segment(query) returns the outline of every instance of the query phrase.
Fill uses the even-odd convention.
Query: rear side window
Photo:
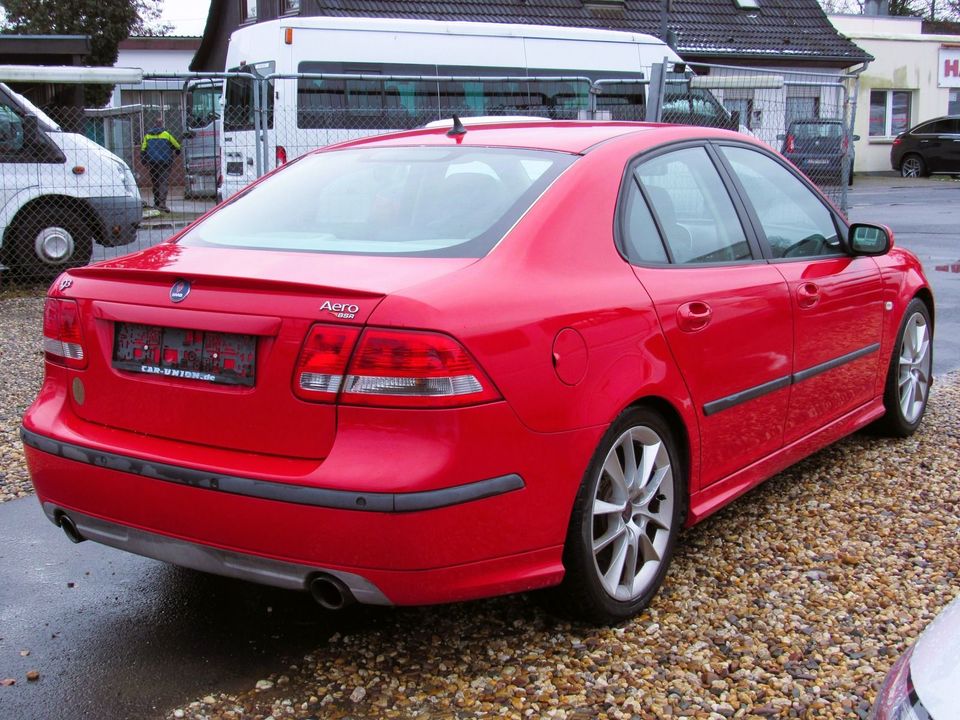
[[[709,263],[738,261],[751,259],[752,255],[743,229],[729,195],[715,167],[702,146],[666,153],[640,164],[634,172],[650,202],[674,263]]]
[[[631,180],[627,189],[626,199],[623,209],[623,226],[624,252],[631,263],[666,263],[668,259],[661,237],[651,214],[650,210],[635,181]]]
[[[393,147],[389,148],[354,148],[306,156],[250,189],[183,236],[180,242],[187,245],[370,255],[409,255],[429,257],[481,257],[489,251],[559,174],[575,160],[574,154],[516,149],[448,147]]]
[[[760,153],[750,149],[725,146],[721,149],[741,183],[757,215],[774,257],[783,258],[837,255],[842,253],[837,230],[830,212],[811,190],[779,163]]]

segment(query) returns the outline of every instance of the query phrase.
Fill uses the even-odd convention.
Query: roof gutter
[[[754,62],[768,60],[798,62],[806,62],[813,61],[842,64],[845,68],[856,63],[868,64],[874,60],[874,56],[867,54],[858,57],[771,53],[727,52],[706,51],[694,48],[685,48],[681,47],[676,50],[687,62],[696,64],[699,58],[714,58],[746,60]]]

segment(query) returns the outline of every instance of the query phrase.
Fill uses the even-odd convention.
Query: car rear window
[[[187,232],[179,241],[185,245],[369,255],[409,255],[427,257],[481,257],[491,249],[549,185],[577,156],[564,153],[520,149],[422,147],[356,148],[308,155],[230,201],[227,205]]]
[[[792,131],[795,136],[799,138],[841,138],[843,135],[843,126],[839,123],[796,123]]]

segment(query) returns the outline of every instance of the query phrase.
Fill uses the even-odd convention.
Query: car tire
[[[645,608],[656,594],[666,574],[685,515],[687,502],[685,474],[674,432],[666,421],[651,409],[641,407],[628,410],[617,419],[604,435],[585,473],[573,507],[564,550],[565,577],[562,584],[551,592],[551,608],[579,620],[604,624],[618,623],[634,616]]]
[[[927,305],[915,297],[907,306],[890,359],[883,399],[886,413],[875,425],[875,429],[883,435],[904,438],[913,434],[923,419],[932,383],[932,351],[933,327]]]
[[[902,158],[900,168],[900,172],[902,177],[908,178],[925,177],[928,173],[924,160],[919,154],[913,153],[909,153]]]
[[[43,205],[30,209],[25,217],[16,221],[15,240],[7,257],[7,262],[20,277],[50,281],[66,269],[88,264],[92,256],[93,242],[91,226],[76,209]]]

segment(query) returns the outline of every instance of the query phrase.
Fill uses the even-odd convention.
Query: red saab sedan
[[[921,423],[930,387],[934,300],[919,263],[880,226],[851,225],[784,158],[750,138],[721,130],[622,123],[524,122],[420,130],[360,140],[312,153],[259,181],[160,247],[63,274],[51,287],[44,315],[45,382],[22,422],[28,466],[45,513],[75,541],[87,539],[196,569],[312,592],[321,605],[441,603],[552,586],[566,609],[594,621],[617,622],[645,608],[662,582],[679,533],[795,461],[868,424],[905,437]]]

